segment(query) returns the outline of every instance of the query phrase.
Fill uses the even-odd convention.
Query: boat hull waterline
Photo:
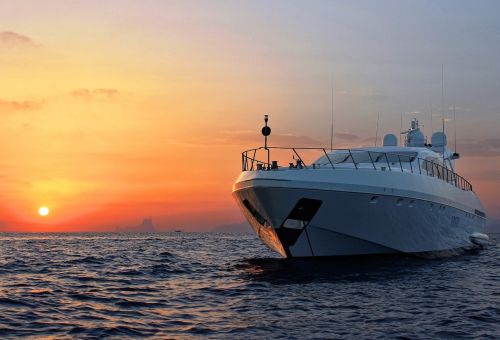
[[[456,161],[461,157],[458,153],[447,148],[447,138],[444,131],[433,132],[430,145],[420,129],[417,119],[412,119],[409,130],[401,132],[400,141],[404,134],[405,146],[398,146],[398,137],[393,134],[384,135],[383,147],[365,147],[350,149],[278,147],[268,147],[268,138],[271,132],[266,114],[262,131],[265,146],[243,151],[242,156],[242,172],[233,186],[233,195],[248,221],[263,243],[285,257],[314,257],[388,254],[413,254],[428,257],[452,256],[468,250],[487,246],[490,242],[488,236],[484,234],[486,219],[484,208],[470,183],[456,172]],[[289,155],[293,161],[287,166],[279,166],[280,160],[290,161]],[[315,152],[321,156],[312,163],[308,161]]]
[[[233,194],[246,218],[263,243],[273,250],[285,257],[303,257],[390,254],[401,253],[430,257],[435,257],[455,255],[466,250],[477,248],[477,243],[471,241],[471,236],[476,232],[484,230],[486,219],[480,215],[481,204],[471,196],[470,206],[458,206],[451,201],[442,200],[434,196],[406,190],[395,191],[382,188],[365,191],[358,184],[354,190],[329,188],[323,184],[304,186],[291,181],[270,180],[268,173],[263,173],[269,178],[259,179],[259,172],[253,174],[255,179],[238,181],[234,187]],[[423,181],[434,179],[422,176]],[[462,190],[456,194],[468,195]]]

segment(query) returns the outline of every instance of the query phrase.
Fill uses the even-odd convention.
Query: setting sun
[[[46,216],[48,215],[50,211],[48,207],[47,207],[44,206],[39,208],[38,212],[40,216]]]

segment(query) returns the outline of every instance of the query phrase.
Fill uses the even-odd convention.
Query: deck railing
[[[306,170],[327,168],[334,169],[341,168],[345,169],[347,164],[352,164],[354,170],[369,169],[376,171],[393,171],[413,173],[434,177],[444,181],[464,191],[473,191],[472,186],[466,179],[444,166],[435,162],[395,152],[391,152],[345,149],[336,149],[331,151],[341,151],[345,158],[340,162],[335,162],[325,148],[300,148],[278,147],[261,147],[253,149],[247,150],[242,153],[242,171],[272,171],[288,169],[302,169]],[[276,161],[270,161],[271,150],[290,150],[296,163],[290,163],[285,167],[278,165]],[[314,163],[306,164],[298,151],[318,151],[325,156],[325,163]],[[257,158],[260,150],[266,153],[267,161],[263,161]]]

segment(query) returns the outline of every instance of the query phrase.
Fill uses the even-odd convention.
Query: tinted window
[[[400,161],[405,163],[412,162],[416,159],[418,153],[414,152],[407,152],[389,153],[361,151],[351,151],[351,155],[348,152],[336,153],[328,155],[332,164],[353,163],[353,158],[356,163],[362,163],[381,162],[399,163]],[[326,156],[322,156],[316,163],[321,164],[329,164],[328,158]]]

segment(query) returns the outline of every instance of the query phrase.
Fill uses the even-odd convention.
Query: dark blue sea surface
[[[184,233],[132,234],[0,234],[0,338],[13,337],[95,338],[112,337],[120,339],[142,337],[165,338],[383,338],[500,338],[500,248],[498,244],[485,250],[447,259],[421,259],[403,256],[326,260],[284,260],[268,250],[251,234]]]

